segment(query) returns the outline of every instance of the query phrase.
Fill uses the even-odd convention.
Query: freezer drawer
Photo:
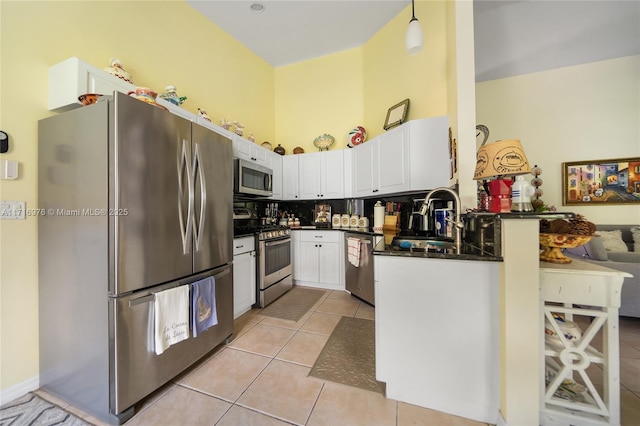
[[[110,300],[110,311],[114,319],[114,327],[110,342],[113,347],[112,353],[116,355],[111,361],[111,381],[113,388],[111,394],[110,408],[113,415],[121,413],[164,384],[208,353],[233,333],[233,283],[232,264],[221,268],[186,279],[150,289],[134,293],[129,296]],[[218,324],[203,333],[173,345],[160,355],[156,355],[154,348],[154,340],[153,293],[177,286],[187,284],[213,275],[215,279],[215,289]]]

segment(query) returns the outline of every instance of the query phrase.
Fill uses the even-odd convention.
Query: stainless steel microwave
[[[262,196],[268,197],[272,195],[272,191],[273,171],[267,167],[259,165],[243,159],[234,159],[234,193],[239,195]]]

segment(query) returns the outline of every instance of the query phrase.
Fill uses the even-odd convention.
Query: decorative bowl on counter
[[[586,244],[594,235],[556,234],[552,233],[540,233],[539,238],[540,244],[544,247],[544,251],[540,255],[540,260],[546,262],[564,264],[573,262],[570,258],[566,257],[562,252],[562,248],[574,248]]]

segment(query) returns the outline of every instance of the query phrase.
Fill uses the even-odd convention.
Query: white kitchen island
[[[500,367],[500,262],[443,259],[400,256],[375,256],[376,330],[376,375],[378,380],[386,383],[386,396],[393,399],[495,425],[499,417],[500,401],[499,377]]]

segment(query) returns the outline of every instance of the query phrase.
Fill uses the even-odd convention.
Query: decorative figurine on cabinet
[[[165,87],[166,93],[161,94],[160,97],[165,100],[172,103],[177,106],[181,105],[187,98],[186,96],[182,97],[177,96],[176,87],[171,85],[170,85]]]
[[[236,127],[234,133],[238,135],[239,136],[243,136],[243,133],[244,125],[243,125],[238,121],[234,121],[233,123],[235,126]]]
[[[224,117],[221,121],[221,127],[225,129],[226,130],[230,130],[230,128],[233,123],[229,121],[227,121]]]
[[[211,122],[211,120],[206,111],[198,107],[198,114],[204,118],[202,119],[204,119]]]
[[[255,140],[254,136],[252,132],[249,132],[247,138],[249,141],[254,142],[255,142]]]
[[[103,69],[116,77],[117,77],[129,83],[133,84],[130,74],[124,70],[122,63],[119,59],[115,58],[111,58],[109,61],[109,66]]]

